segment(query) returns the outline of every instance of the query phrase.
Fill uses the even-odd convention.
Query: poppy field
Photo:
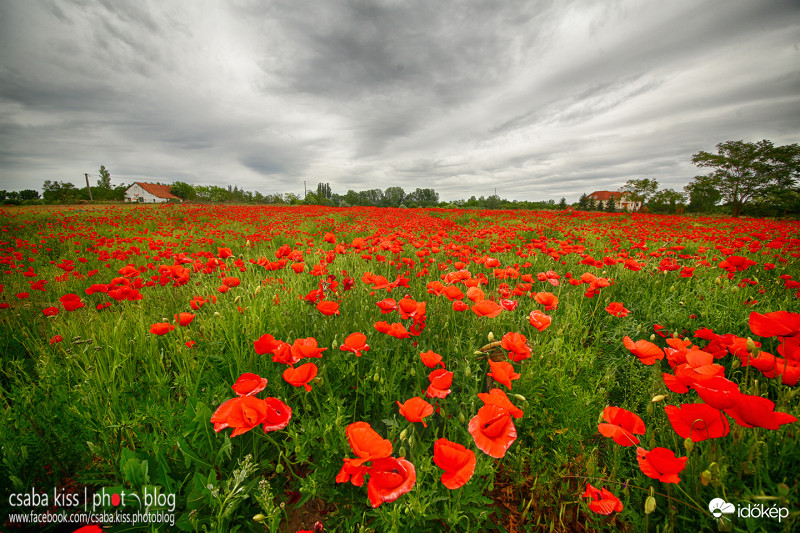
[[[800,524],[800,468],[798,383],[800,376],[800,222],[593,212],[189,205],[12,208],[0,212],[0,334],[2,415],[0,429],[3,530],[16,530],[6,517],[20,509],[18,496],[46,491],[81,495],[99,491],[175,495],[172,502],[154,500],[148,509],[175,512],[174,531],[792,531]],[[103,522],[104,531],[142,530]],[[120,511],[119,496],[105,511]],[[66,512],[50,502],[47,513]]]

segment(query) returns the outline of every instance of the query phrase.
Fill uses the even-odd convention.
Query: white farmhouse
[[[164,185],[140,182],[136,182],[128,188],[125,193],[125,202],[152,203],[161,203],[166,202],[172,199],[181,201],[180,198],[170,193],[170,185]]]

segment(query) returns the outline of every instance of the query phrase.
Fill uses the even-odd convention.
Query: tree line
[[[658,180],[645,178],[628,180],[622,189],[629,199],[643,205],[649,212],[666,213],[690,212],[758,216],[800,215],[800,188],[796,185],[800,174],[800,147],[796,144],[776,147],[771,141],[763,140],[758,142],[730,141],[718,144],[716,153],[701,151],[692,156],[692,164],[709,170],[708,174],[695,176],[680,192],[670,188],[659,189]],[[504,199],[496,195],[448,202],[440,201],[438,192],[431,188],[420,188],[407,192],[400,186],[359,191],[349,190],[343,195],[333,192],[329,183],[320,181],[315,190],[307,191],[304,197],[293,193],[281,194],[265,194],[243,190],[234,185],[226,187],[196,185],[176,180],[171,185],[170,192],[183,200],[206,203],[309,204],[344,207],[353,206],[397,207],[433,207],[495,209],[567,209],[567,200],[525,201]],[[42,196],[35,189],[8,192],[0,189],[0,203],[75,203],[83,201],[123,201],[128,185],[112,186],[109,171],[101,165],[97,184],[88,189],[63,181],[44,181]],[[582,210],[618,211],[618,198],[612,198],[605,203],[596,201],[584,193],[571,207]]]

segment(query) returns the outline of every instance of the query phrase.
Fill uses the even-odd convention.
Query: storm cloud
[[[120,1],[82,2],[0,2],[0,189],[39,188],[45,179],[76,182],[105,164],[116,184],[144,180],[237,186],[266,193],[302,193],[304,180],[311,189],[321,180],[343,195],[348,189],[434,187],[444,200],[493,195],[522,200],[576,199],[581,192],[619,188],[630,178],[656,178],[662,187],[680,189],[701,171],[689,163],[692,154],[728,140],[800,142],[800,4],[792,0],[763,2],[744,0],[648,2],[534,1],[509,2],[351,1]]]

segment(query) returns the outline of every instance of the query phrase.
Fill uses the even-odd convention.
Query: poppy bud
[[[714,282],[717,286],[721,286],[722,284],[722,282],[720,278],[716,278]]]
[[[464,414],[463,411],[460,411],[458,415],[458,419],[461,424],[462,422],[462,424],[466,422],[466,419]]]
[[[670,288],[670,292],[675,292],[675,287],[673,284]]]
[[[711,482],[713,478],[713,477],[712,473],[708,470],[704,470],[700,475],[700,481],[703,486],[708,486]]]
[[[733,293],[737,293],[739,289],[739,287],[737,286],[732,286],[731,288],[731,292]]]
[[[213,316],[218,317],[219,317],[222,315],[218,312],[214,312]]]
[[[408,431],[407,427],[406,429],[402,430],[399,436],[400,440],[402,441],[406,439]]]
[[[493,332],[490,331],[487,336],[488,341],[490,342],[494,342],[495,338]]]
[[[251,243],[249,239],[248,239],[245,244],[245,246],[246,246],[250,247],[251,245]]]
[[[467,364],[465,368],[464,374],[466,378],[472,377],[471,376],[471,369],[469,365]]]
[[[406,454],[406,450],[404,446],[401,446],[398,451],[398,456],[401,457],[405,457]]]
[[[380,376],[378,372],[376,372],[373,377],[373,380],[374,382],[378,382],[380,380]]]
[[[409,372],[412,378],[416,376],[416,372],[415,368],[412,367]]]
[[[677,339],[679,336],[678,332],[676,331],[677,332],[673,332],[672,337]]]
[[[261,286],[259,286],[261,285],[257,286],[254,292],[255,295],[259,294],[261,290]]]
[[[692,451],[694,447],[694,443],[690,437],[687,437],[684,441],[684,447],[688,453]]]
[[[751,337],[747,337],[746,345],[747,347],[748,352],[752,354],[756,354],[757,348],[754,342]]]
[[[650,514],[654,512],[656,508],[656,499],[651,495],[646,499],[644,507],[645,514]]]
[[[275,472],[279,474],[281,474],[284,470],[284,466],[280,463],[278,463],[275,468]]]
[[[519,394],[513,393],[515,394],[511,394],[511,396],[523,402],[525,402],[527,401],[525,397]]]
[[[416,442],[414,437],[413,435],[409,437],[408,442],[410,448],[413,448]]]
[[[233,303],[235,304],[239,302],[241,298],[240,294],[239,296],[238,294],[235,298]]]
[[[650,336],[650,340],[651,342],[655,340],[655,334],[651,334]]]
[[[263,514],[258,514],[254,516],[253,519],[255,522],[260,523],[265,521],[267,517]]]

